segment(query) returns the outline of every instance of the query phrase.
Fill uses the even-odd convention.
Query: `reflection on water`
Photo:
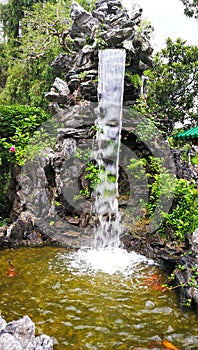
[[[92,260],[86,252],[74,253],[58,248],[47,247],[43,248],[21,248],[17,250],[0,251],[1,275],[0,298],[0,309],[3,316],[8,322],[28,314],[36,324],[37,334],[44,333],[54,337],[57,343],[54,348],[58,350],[73,349],[101,349],[105,350],[118,349],[163,349],[160,343],[163,336],[175,345],[179,350],[198,350],[198,335],[197,317],[193,312],[183,313],[178,305],[177,299],[173,291],[167,291],[157,290],[147,283],[149,275],[162,274],[157,267],[143,258],[134,256],[124,255],[127,273],[123,273],[123,264],[119,264],[120,256],[117,260],[117,266],[116,271],[104,271],[101,266],[108,266],[108,257],[104,254],[101,258],[102,265],[98,266],[93,265]],[[13,278],[9,278],[7,274],[9,265],[10,260],[17,272]],[[103,259],[107,259],[105,265]],[[137,264],[134,259],[139,260]]]

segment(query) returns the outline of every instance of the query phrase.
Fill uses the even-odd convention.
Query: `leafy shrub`
[[[189,183],[187,180],[181,179],[177,179],[176,184],[174,198],[174,205],[170,213],[164,213],[163,215],[165,219],[165,223],[163,224],[162,231],[166,232],[167,227],[172,230],[176,238],[180,240],[184,239],[186,233],[192,233],[198,226],[198,190],[193,183]]]
[[[24,152],[26,147],[30,140],[35,130],[45,121],[49,118],[49,115],[41,109],[39,108],[32,107],[20,105],[4,106],[0,105],[0,122],[1,126],[0,135],[0,143],[1,147],[0,156],[0,164],[8,162],[19,165],[23,163]]]
[[[195,185],[195,184],[184,179],[178,179],[172,176],[165,167],[163,167],[162,159],[153,157],[149,157],[147,161],[144,159],[131,159],[128,169],[132,171],[134,176],[140,180],[142,176],[146,176],[148,183],[149,195],[147,204],[143,203],[148,213],[150,220],[154,219],[154,215],[156,208],[161,218],[162,223],[158,230],[162,235],[166,235],[167,232],[171,232],[173,237],[178,241],[182,241],[187,233],[192,233],[198,226],[198,190]],[[168,213],[163,211],[163,204],[171,200],[172,204],[170,211]],[[146,173],[144,173],[144,168],[145,166]]]
[[[30,151],[28,144],[29,144],[34,132],[41,124],[49,118],[48,114],[39,108],[20,105],[4,106],[0,105],[0,123],[1,127],[0,132],[0,216],[6,218],[11,207],[11,204],[8,196],[10,189],[12,179],[12,175],[14,167],[22,165],[28,152]]]

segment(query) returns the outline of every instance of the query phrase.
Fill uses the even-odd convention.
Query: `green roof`
[[[198,126],[187,130],[183,132],[181,132],[173,136],[174,139],[182,140],[183,139],[191,139],[198,138]]]

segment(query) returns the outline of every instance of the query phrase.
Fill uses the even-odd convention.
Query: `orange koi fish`
[[[164,349],[173,350],[180,350],[176,347],[170,342],[166,340],[164,340],[163,339],[162,344],[164,348]]]
[[[161,275],[157,274],[158,273],[153,273],[144,280],[146,285],[147,285],[153,289],[159,291],[166,291],[167,289],[166,287],[162,286]]]
[[[15,269],[9,260],[9,265],[7,273],[9,275],[7,276],[11,278],[17,275],[17,273]]]

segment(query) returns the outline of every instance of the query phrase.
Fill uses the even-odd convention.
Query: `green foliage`
[[[103,50],[103,49],[107,48],[108,44],[107,43],[102,37],[98,36],[96,38],[96,43],[99,50]]]
[[[162,223],[160,226],[159,231],[162,235],[166,235],[167,230],[172,232],[176,240],[182,241],[185,237],[186,233],[192,233],[198,226],[198,189],[196,189],[195,184],[183,179],[178,179],[171,175],[167,169],[163,165],[163,159],[151,157],[147,160],[143,159],[131,159],[128,167],[127,168],[131,173],[136,181],[141,181],[145,178],[148,180],[148,186],[149,194],[148,203],[142,203],[142,208],[145,206],[151,220],[152,219],[156,209],[158,210],[158,215],[160,215]],[[172,206],[169,213],[163,211],[163,203],[172,200]]]
[[[11,41],[2,45],[2,52],[4,59],[0,66],[3,74],[1,78],[2,81],[0,93],[0,104],[26,104],[47,109],[48,103],[44,96],[45,92],[49,91],[56,76],[56,72],[50,66],[53,59],[63,50],[70,50],[71,43],[67,43],[67,31],[69,24],[65,24],[65,20],[69,15],[69,6],[60,3],[54,4],[48,2],[44,4],[40,3],[35,4],[32,8],[24,10],[24,17],[21,22],[21,27],[23,34],[21,38],[18,38],[18,45]]]
[[[83,178],[88,181],[87,187],[84,188],[80,190],[80,194],[84,196],[85,198],[89,198],[91,195],[92,191],[96,190],[96,185],[104,182],[115,183],[116,181],[116,176],[106,171],[105,166],[101,166],[99,169],[99,167],[95,160],[90,160],[91,156],[91,151],[89,148],[85,150],[77,149],[75,156],[76,157],[83,160],[86,164],[86,166],[83,173]],[[78,200],[78,196],[74,196],[74,200]],[[110,195],[110,190],[106,195]],[[103,195],[105,195],[106,194],[104,192]]]
[[[90,159],[91,154],[91,150],[92,149],[88,148],[85,150],[83,150],[79,148],[77,148],[76,151],[75,156],[76,158],[84,160],[86,162],[88,162]]]
[[[151,159],[151,164],[149,172],[147,176],[150,181],[150,189],[149,200],[147,208],[151,218],[157,205],[159,213],[164,221],[161,225],[159,231],[164,235],[167,230],[172,232],[176,240],[184,240],[186,233],[192,233],[198,225],[198,191],[195,187],[194,183],[190,183],[186,180],[182,179],[177,179],[171,176],[160,164],[160,160],[155,158]],[[172,207],[169,213],[163,211],[160,207],[158,203],[158,199],[161,195],[164,201],[172,199]]]
[[[46,2],[34,0],[10,0],[8,4],[2,6],[3,19],[4,23],[4,31],[9,40],[0,45],[0,51],[2,59],[0,63],[0,104],[21,104],[39,107],[47,110],[48,106],[48,102],[43,95],[49,91],[57,74],[51,66],[51,62],[57,57],[59,53],[65,51],[70,54],[74,54],[74,46],[73,41],[68,35],[68,30],[71,23],[70,15],[71,0],[60,0],[56,1],[52,0]],[[82,0],[78,2],[88,10],[92,8],[95,1],[86,1]],[[21,34],[19,37],[19,21]],[[63,73],[59,72],[61,79]]]
[[[42,109],[33,107],[17,105],[9,106],[4,106],[0,105],[0,122],[1,126],[0,133],[0,213],[4,218],[9,216],[9,211],[11,208],[11,203],[8,196],[12,183],[12,174],[15,167],[24,163],[25,159],[30,159],[31,156],[34,157],[38,150],[43,148],[49,140],[49,135],[42,135],[42,130],[37,132],[35,142],[31,147],[29,144],[35,130],[45,121],[50,117]],[[46,142],[44,136],[48,137]]]
[[[52,118],[48,124],[50,124],[51,125],[49,134],[46,128],[42,128],[42,127],[35,131],[30,143],[20,152],[20,157],[19,161],[16,154],[16,161],[17,159],[19,164],[19,165],[23,165],[23,163],[27,160],[32,160],[42,151],[44,155],[46,154],[47,156],[47,151],[48,149],[53,147],[55,143],[56,139],[55,134],[57,129],[56,124],[56,122],[55,124]]]
[[[79,0],[78,3],[86,10],[90,12],[93,10],[96,0]]]
[[[190,119],[192,123],[192,127],[197,121],[198,108],[197,99],[198,73],[198,63],[197,59],[198,53],[198,47],[186,45],[185,41],[178,39],[174,43],[169,37],[166,43],[166,47],[160,52],[155,55],[154,60],[154,69],[143,73],[149,77],[147,86],[148,90],[147,103],[147,111],[159,124],[160,128],[169,134],[173,131],[174,125],[177,121],[183,123],[186,118]]]
[[[8,195],[10,190],[11,184],[11,166],[8,165],[10,164],[2,164],[1,162],[0,167],[0,219],[3,218],[3,220],[0,220],[0,226],[4,226],[5,225],[7,221],[5,219],[10,216],[9,215],[11,208],[11,203]]]
[[[7,218],[5,219],[0,220],[0,227],[6,226],[7,225],[9,220]]]
[[[6,4],[2,6],[2,17],[4,25],[4,29],[5,33],[8,38],[16,38],[20,35],[19,30],[20,22],[24,15],[24,8],[26,7],[30,7],[35,4],[39,0],[8,0],[10,1]]]
[[[91,193],[89,188],[87,187],[85,188],[80,190],[80,193],[83,197],[88,198],[90,197]],[[77,198],[78,200],[78,195]]]
[[[158,214],[163,218],[163,202],[165,203],[169,200],[173,198],[173,194],[175,186],[176,179],[170,174],[168,169],[163,166],[163,159],[153,157],[149,157],[149,162],[147,170],[147,175],[149,190],[149,199],[147,205],[147,209],[149,214],[151,218],[155,212],[156,206],[158,210]]]
[[[193,17],[198,18],[198,0],[181,0],[185,7],[184,10],[185,15],[189,17]]]
[[[100,171],[97,165],[94,164],[90,161],[87,165],[86,170],[85,168],[86,176],[85,174],[85,179],[88,179],[90,183],[90,187],[91,189],[95,189],[97,184],[100,183]]]
[[[156,144],[159,138],[159,132],[157,128],[157,123],[155,122],[150,118],[144,118],[143,120],[139,122],[135,130],[136,134],[141,141],[145,143],[150,142],[155,142]],[[163,145],[159,145],[160,149],[162,146]],[[160,139],[159,141],[161,141]]]
[[[132,175],[133,173],[134,178],[142,180],[145,176],[145,167],[147,162],[146,159],[142,158],[139,159],[133,158],[130,159],[130,163],[127,167],[127,171],[128,169]]]
[[[84,71],[85,72],[81,72],[78,74],[78,78],[82,81],[85,79],[88,74],[88,72]]]
[[[192,156],[191,159],[192,164],[198,166],[198,155],[194,155],[196,156]]]
[[[142,86],[142,82],[141,78],[139,74],[133,74],[128,70],[126,70],[125,76],[129,79],[132,85],[137,89],[141,87]]]
[[[192,287],[198,289],[198,269],[196,265],[194,266],[190,266],[182,265],[179,263],[178,262],[176,270],[178,274],[179,271],[183,272],[187,271],[187,275],[188,275],[192,276],[185,282],[180,282],[179,284],[172,286],[174,285],[163,284],[163,286],[170,290],[180,288],[182,287],[187,288]],[[175,280],[176,276],[174,272],[168,277],[171,283]],[[192,298],[188,298],[186,301],[185,305],[189,307],[191,307],[192,302]],[[192,255],[192,251],[188,251],[181,255],[186,256]]]
[[[163,217],[166,219],[162,227],[162,231],[166,232],[167,227],[172,230],[176,238],[176,239],[183,240],[185,237],[186,233],[193,233],[198,226],[198,190],[196,189],[194,184],[187,181],[183,179],[177,179],[176,184],[174,198],[174,205],[170,213],[163,213]]]
[[[10,163],[21,165],[25,153],[25,149],[30,141],[31,138],[35,130],[45,121],[50,117],[42,109],[33,107],[19,105],[5,106],[0,105],[0,122],[1,126],[0,135],[0,145],[2,146],[0,154],[1,164],[5,162],[12,162]],[[14,147],[13,152],[9,149]]]

